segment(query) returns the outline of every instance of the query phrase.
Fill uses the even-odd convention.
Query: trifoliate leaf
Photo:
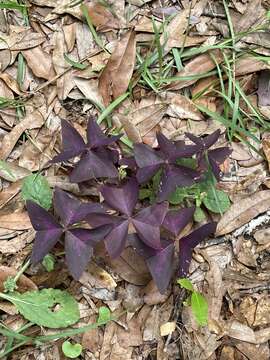
[[[102,306],[99,309],[99,314],[97,322],[100,323],[105,323],[111,320],[111,313],[109,309],[109,308]]]
[[[192,312],[197,322],[200,326],[204,326],[207,325],[208,321],[208,304],[204,296],[198,292],[194,291],[191,296],[191,306]]]
[[[220,190],[215,189],[214,187],[210,187],[202,201],[206,208],[211,211],[215,213],[223,213],[229,209],[230,207],[230,200],[227,194],[224,192]]]
[[[64,328],[74,324],[78,321],[80,317],[78,305],[74,298],[68,292],[55,289],[44,289],[40,291],[30,291],[22,294],[16,293],[5,295],[5,298],[14,304],[22,316],[23,315],[29,321],[38,325],[53,328]]]
[[[183,279],[178,279],[177,282],[181,287],[191,291],[194,291],[193,285],[190,280],[186,278],[181,278]]]
[[[62,345],[62,350],[65,356],[72,359],[76,358],[81,355],[82,351],[82,347],[81,344],[72,344],[72,343],[68,341],[64,341]]]
[[[46,178],[43,176],[39,174],[31,174],[24,179],[21,191],[22,191],[22,196],[24,200],[31,200],[35,202],[41,206],[42,207],[48,210],[51,206],[52,202],[52,191]]]

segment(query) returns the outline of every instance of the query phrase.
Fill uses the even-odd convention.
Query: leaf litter
[[[37,322],[31,311],[19,301],[32,289],[32,307],[37,298],[43,296],[44,313],[36,330],[37,336],[51,336],[54,323],[43,321],[55,291],[65,290],[74,297],[86,316],[74,312],[72,331],[95,324],[98,320],[98,310],[106,307],[104,314],[112,313],[116,320],[105,319],[102,326],[77,335],[71,332],[65,351],[78,354],[84,359],[223,359],[238,358],[267,360],[270,356],[269,279],[269,129],[269,0],[171,1],[112,0],[108,1],[55,1],[31,0],[27,3],[9,2],[0,11],[0,224],[1,293],[5,290],[3,284],[7,277],[14,277],[32,253],[34,236],[33,225],[41,239],[47,236],[38,221],[41,213],[48,233],[53,234],[50,245],[55,261],[51,276],[41,263],[31,265],[18,280],[18,293],[13,299],[16,309],[6,301],[1,301],[2,332],[8,340],[4,346],[7,356],[20,357],[19,343],[28,333],[26,320]],[[191,261],[189,271],[182,262],[182,276],[189,277],[197,294],[202,294],[203,298],[193,297],[193,304],[208,302],[208,320],[188,306],[188,293],[177,285],[175,276],[169,287],[157,277],[155,256],[142,258],[128,245],[116,259],[109,258],[107,252],[120,250],[98,242],[98,238],[112,236],[109,228],[95,234],[86,221],[79,229],[74,211],[82,213],[87,201],[107,200],[111,216],[117,218],[119,229],[126,221],[126,210],[117,215],[110,199],[116,186],[115,175],[126,176],[130,171],[126,164],[117,169],[119,150],[128,158],[133,145],[141,176],[147,176],[148,164],[163,172],[163,184],[157,193],[160,201],[166,194],[166,187],[174,187],[184,181],[172,168],[176,166],[164,148],[165,140],[156,134],[162,132],[169,141],[183,141],[186,132],[206,138],[220,128],[220,135],[208,154],[208,160],[218,180],[221,167],[223,174],[221,181],[209,180],[203,189],[192,185],[196,174],[189,163],[178,164],[185,172],[185,188],[173,196],[191,205],[195,220],[187,216],[178,229],[171,213],[166,216],[167,232],[177,233],[180,251]],[[32,346],[29,338],[23,350],[25,357],[41,358],[45,351],[53,358],[59,358],[59,349],[51,344],[47,349]],[[140,215],[140,207],[128,212],[134,223],[127,228],[128,233],[140,232],[149,214]],[[171,259],[170,268],[163,267],[167,276],[179,263],[179,258],[170,245],[163,249],[163,256]],[[107,136],[98,141],[92,137],[89,118],[97,119]],[[94,186],[94,181],[104,182],[94,161],[99,161],[112,179],[98,192]],[[61,196],[68,196],[65,190],[80,198],[69,197],[71,218],[63,219]],[[213,221],[218,222],[215,235],[201,242],[200,234],[214,232],[206,226]],[[56,210],[53,218],[42,206],[49,210],[53,198],[47,184],[57,188],[53,202]],[[190,135],[188,146],[201,146],[201,154],[208,145]],[[143,201],[153,209],[150,198],[155,184],[149,184]],[[92,232],[96,249],[82,241],[82,235]],[[228,147],[234,151],[227,160],[219,151]],[[64,250],[73,279],[64,268]],[[61,142],[61,125],[70,138]],[[32,256],[40,257],[41,248],[35,245]],[[87,165],[94,169],[91,175],[86,176],[84,170]],[[75,254],[82,257],[81,268],[77,268]],[[30,179],[48,179],[43,187],[42,181],[31,184]],[[55,302],[61,303],[63,293],[55,295]],[[145,148],[146,144],[159,149],[157,153]],[[60,235],[66,232],[65,251]],[[74,246],[75,237],[80,240],[82,247]],[[174,202],[175,211],[184,204]],[[26,212],[25,199],[32,210]],[[23,320],[26,330],[19,332]],[[201,319],[202,328],[196,322],[196,317]],[[150,233],[145,242],[152,242]],[[94,262],[88,263],[91,254]]]

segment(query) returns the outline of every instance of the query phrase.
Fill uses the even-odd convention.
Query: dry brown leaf
[[[261,20],[265,20],[265,11],[262,6],[262,1],[260,0],[253,0],[249,2],[249,4],[246,10],[239,20],[234,22],[233,26],[236,33],[243,33],[250,29],[250,28],[254,27],[255,23],[258,27],[258,20],[260,24]]]
[[[56,139],[56,134],[53,134],[45,128],[42,128],[35,139],[33,139],[26,141],[22,148],[22,154],[19,159],[19,165],[24,168],[30,171],[36,171],[44,168],[44,167],[52,157],[52,154]]]
[[[222,53],[218,50],[210,51],[210,54],[206,53],[202,54],[191,60],[185,65],[184,69],[177,73],[176,76],[179,77],[194,76],[204,74],[216,68],[216,65],[211,56],[215,57],[217,63],[222,63],[223,59]],[[196,78],[191,80],[181,80],[174,82],[168,86],[169,89],[178,90],[193,84],[198,81]]]
[[[0,216],[0,227],[5,229],[16,230],[24,230],[31,229],[32,227],[27,211],[23,212],[14,212],[9,214],[1,215]]]
[[[107,264],[110,266],[113,271],[114,271],[126,281],[135,285],[146,285],[150,281],[151,277],[149,273],[145,263],[143,259],[139,256],[136,253],[132,248],[128,247],[123,252],[119,258],[115,259],[106,259]]]
[[[216,234],[218,236],[226,234],[231,232],[237,229],[248,222],[255,217],[261,213],[267,211],[270,207],[270,190],[264,190],[253,194],[249,197],[241,200],[231,206],[231,207],[222,217],[218,224]]]
[[[0,79],[2,79],[5,83],[15,94],[19,95],[23,95],[23,93],[20,89],[17,82],[12,76],[7,73],[0,73]]]
[[[157,98],[144,98],[140,103],[137,109],[133,111],[128,115],[131,122],[137,129],[141,137],[145,136],[153,129],[159,124],[166,112],[168,107],[168,103]]]
[[[26,129],[27,130],[32,129],[39,128],[43,125],[44,121],[44,119],[40,112],[36,110],[31,107],[26,107],[26,115],[11,131],[11,132],[4,136],[0,150],[0,158],[4,160],[8,157],[19,139]]]
[[[166,30],[160,39],[161,46],[165,45],[164,48],[164,52],[167,53],[170,51],[172,43],[170,43],[170,39],[177,39],[178,36],[184,34],[188,26],[189,19],[188,21],[189,14],[189,10],[185,10],[179,11],[179,12],[171,21],[167,27]]]
[[[14,254],[16,254],[26,247],[25,246],[33,241],[35,237],[35,233],[32,229],[30,230],[22,233],[14,238],[7,240],[5,240],[1,239],[0,244],[0,253],[7,255]]]
[[[5,123],[9,126],[12,127],[14,123],[16,115],[16,110],[14,109],[7,109],[9,108],[5,109],[0,111],[0,118],[2,118]],[[14,98],[13,93],[3,80],[0,80],[0,97],[11,99],[13,99]],[[0,62],[1,64],[1,59]]]
[[[104,101],[105,107],[111,102],[111,98],[115,99],[121,95],[127,90],[130,80],[132,76],[136,58],[136,44],[135,33],[133,30],[129,30],[119,41],[114,51],[109,59],[107,64],[101,74],[99,81],[99,89]]]
[[[101,334],[101,330],[98,328],[94,328],[94,329],[87,331],[83,334],[82,341],[82,345],[84,349],[88,349],[89,350],[93,353],[96,353],[99,349],[101,338],[102,340]],[[96,323],[97,319],[97,315],[92,315],[89,320],[88,323],[89,325],[92,324]]]
[[[129,116],[126,116],[122,114],[117,114],[116,116],[115,114],[114,120],[118,121],[120,126],[119,127],[123,126],[124,129],[128,137],[131,141],[135,143],[138,143],[142,142],[142,139],[139,131],[137,127],[129,118]]]
[[[262,141],[262,144],[263,150],[267,160],[268,164],[268,168],[270,169],[270,136],[265,137]]]
[[[69,64],[65,61],[64,55],[67,51],[67,48],[63,31],[59,31],[54,33],[54,41],[55,45],[52,58],[53,65],[57,75],[61,75],[57,80],[57,91],[59,100],[64,100],[68,95],[75,85],[73,79],[72,72],[70,71],[64,72],[69,68]]]
[[[45,35],[44,35],[40,33],[34,32],[30,29],[25,30],[25,28],[23,27],[13,27],[12,29],[17,31],[12,31],[10,35],[2,34],[1,32],[0,50],[4,49],[8,49],[12,51],[19,51],[28,49],[33,48],[43,43],[46,39]]]
[[[88,13],[91,20],[93,24],[97,29],[99,31],[109,31],[113,29],[118,29],[120,24],[119,23],[118,19],[116,19],[114,15],[109,11],[110,10],[101,4],[101,3],[96,2],[93,4],[88,5]]]
[[[253,73],[270,68],[270,66],[265,62],[256,58],[256,57],[249,55],[244,55],[237,60],[235,66],[235,74],[236,76],[240,76],[248,74]]]
[[[39,46],[34,48],[22,51],[23,55],[26,60],[27,64],[33,72],[35,76],[48,80],[52,79],[55,75],[54,69],[53,68],[51,56],[47,53]]]
[[[169,116],[178,118],[182,119],[197,120],[203,120],[203,116],[200,112],[196,107],[192,101],[185,96],[178,94],[168,93],[167,91],[166,96],[166,100],[168,101],[169,105],[166,112]]]
[[[88,267],[86,271],[85,270],[79,280],[84,286],[88,287],[105,288],[111,290],[115,289],[117,285],[116,283],[110,274],[100,267],[93,262],[91,262]]]
[[[24,275],[21,275],[17,281],[18,289],[17,291],[22,292],[24,292],[30,290],[36,290],[38,289],[34,282],[29,279]],[[1,293],[4,289],[4,285],[3,284],[8,277],[14,277],[17,275],[18,271],[15,269],[10,267],[4,266],[0,266],[0,289]]]

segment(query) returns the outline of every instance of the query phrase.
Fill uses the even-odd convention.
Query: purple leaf
[[[43,259],[45,255],[49,253],[50,251],[55,245],[57,243],[63,232],[62,228],[51,228],[49,229],[37,231],[32,251],[31,260],[32,263],[35,264],[39,262]]]
[[[189,207],[191,208],[186,208],[179,210],[172,210],[168,212],[165,218],[163,223],[163,227],[165,228],[176,236],[180,233],[191,220],[195,211],[195,207]]]
[[[111,229],[111,226],[102,226],[92,230],[78,228],[67,231],[65,237],[65,246],[66,260],[69,270],[74,278],[77,280],[79,279],[87,265],[93,253],[93,248],[99,241],[103,240],[108,233]]]
[[[146,262],[152,276],[161,294],[164,294],[169,284],[174,270],[173,266],[174,254],[174,244],[172,243],[165,248],[161,250],[155,255],[147,259]]]
[[[27,210],[33,227],[36,231],[49,230],[56,229],[54,230],[61,229],[62,229],[61,225],[57,222],[53,216],[43,208],[36,203],[30,200],[29,199],[26,203]]]
[[[94,227],[98,227],[104,225],[111,225],[114,227],[118,225],[124,221],[124,219],[123,218],[119,216],[115,216],[107,214],[102,214],[95,213],[88,215],[86,218],[86,220],[90,225]]]
[[[160,132],[156,135],[158,143],[158,144],[162,153],[163,153],[168,157],[170,157],[175,151],[175,146],[173,142],[168,139],[165,135]]]
[[[199,179],[200,174],[196,171],[186,167],[174,165],[171,165],[166,167],[166,168],[162,175],[160,183],[160,191],[157,198],[158,202],[161,202],[167,200],[170,194],[175,191],[178,186],[181,187],[188,186],[192,185],[195,181]]]
[[[220,136],[220,131],[219,129],[217,130],[211,134],[205,137],[198,137],[190,133],[186,133],[186,136],[193,142],[197,145],[199,146],[201,151],[204,150],[209,149],[213,144],[217,142],[217,141]]]
[[[105,135],[95,120],[90,118],[88,122],[87,130],[87,134],[88,144],[91,149],[95,148],[102,147],[109,145],[120,139],[122,135],[114,136],[109,137]]]
[[[62,134],[62,152],[51,160],[51,163],[54,163],[68,160],[78,155],[82,152],[83,152],[86,146],[81,136],[74,127],[70,125],[67,121],[63,120],[61,120]]]
[[[71,182],[79,183],[85,181],[92,179],[101,178],[114,178],[118,177],[118,171],[110,160],[101,157],[97,151],[87,151],[81,158],[81,159],[70,175]]]
[[[136,162],[139,168],[142,168],[152,166],[162,165],[165,162],[162,158],[157,155],[157,152],[152,149],[152,148],[145,144],[135,144],[134,147],[134,154]]]
[[[188,235],[180,239],[180,248],[179,252],[180,262],[180,270],[179,268],[180,277],[186,277],[188,274],[189,267],[192,256],[192,252],[195,247],[203,240],[215,232],[217,224],[214,222],[203,225]]]
[[[160,234],[160,227],[163,222],[165,217],[168,210],[168,204],[163,203],[161,204],[157,204],[149,207],[139,212],[140,213],[131,220],[138,234],[143,242],[147,245],[155,249],[161,249]]]
[[[152,166],[148,166],[137,170],[136,177],[138,181],[140,184],[144,183],[148,181],[159,171],[160,167],[160,165],[154,165]]]
[[[120,256],[125,247],[128,233],[128,228],[129,224],[127,220],[126,220],[114,228],[105,239],[105,245],[108,252],[112,259]]]
[[[106,185],[101,188],[101,192],[106,202],[111,208],[116,210],[129,217],[131,216],[137,202],[138,198],[139,190],[138,185],[136,180],[132,178],[125,184],[120,187],[110,186]]]
[[[100,213],[105,212],[99,204],[87,203],[83,203],[76,199],[68,193],[64,191],[57,187],[56,186],[54,193],[54,208],[57,215],[61,218],[62,222],[65,226],[71,225],[78,222],[83,220],[91,213]]]
[[[73,231],[67,231],[65,235],[65,250],[66,262],[69,270],[74,279],[79,280],[79,279],[87,265],[93,253],[93,249],[89,243],[85,241],[80,238],[80,234],[74,233],[74,229]],[[77,229],[80,230],[86,230],[84,229]]]

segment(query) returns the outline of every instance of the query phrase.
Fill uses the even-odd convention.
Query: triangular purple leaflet
[[[179,252],[179,259],[180,263],[179,268],[179,276],[182,277],[186,277],[188,274],[189,267],[192,256],[193,249],[202,241],[210,235],[214,233],[215,233],[217,224],[215,222],[211,222],[206,224],[195,230],[188,235],[180,239]]]

